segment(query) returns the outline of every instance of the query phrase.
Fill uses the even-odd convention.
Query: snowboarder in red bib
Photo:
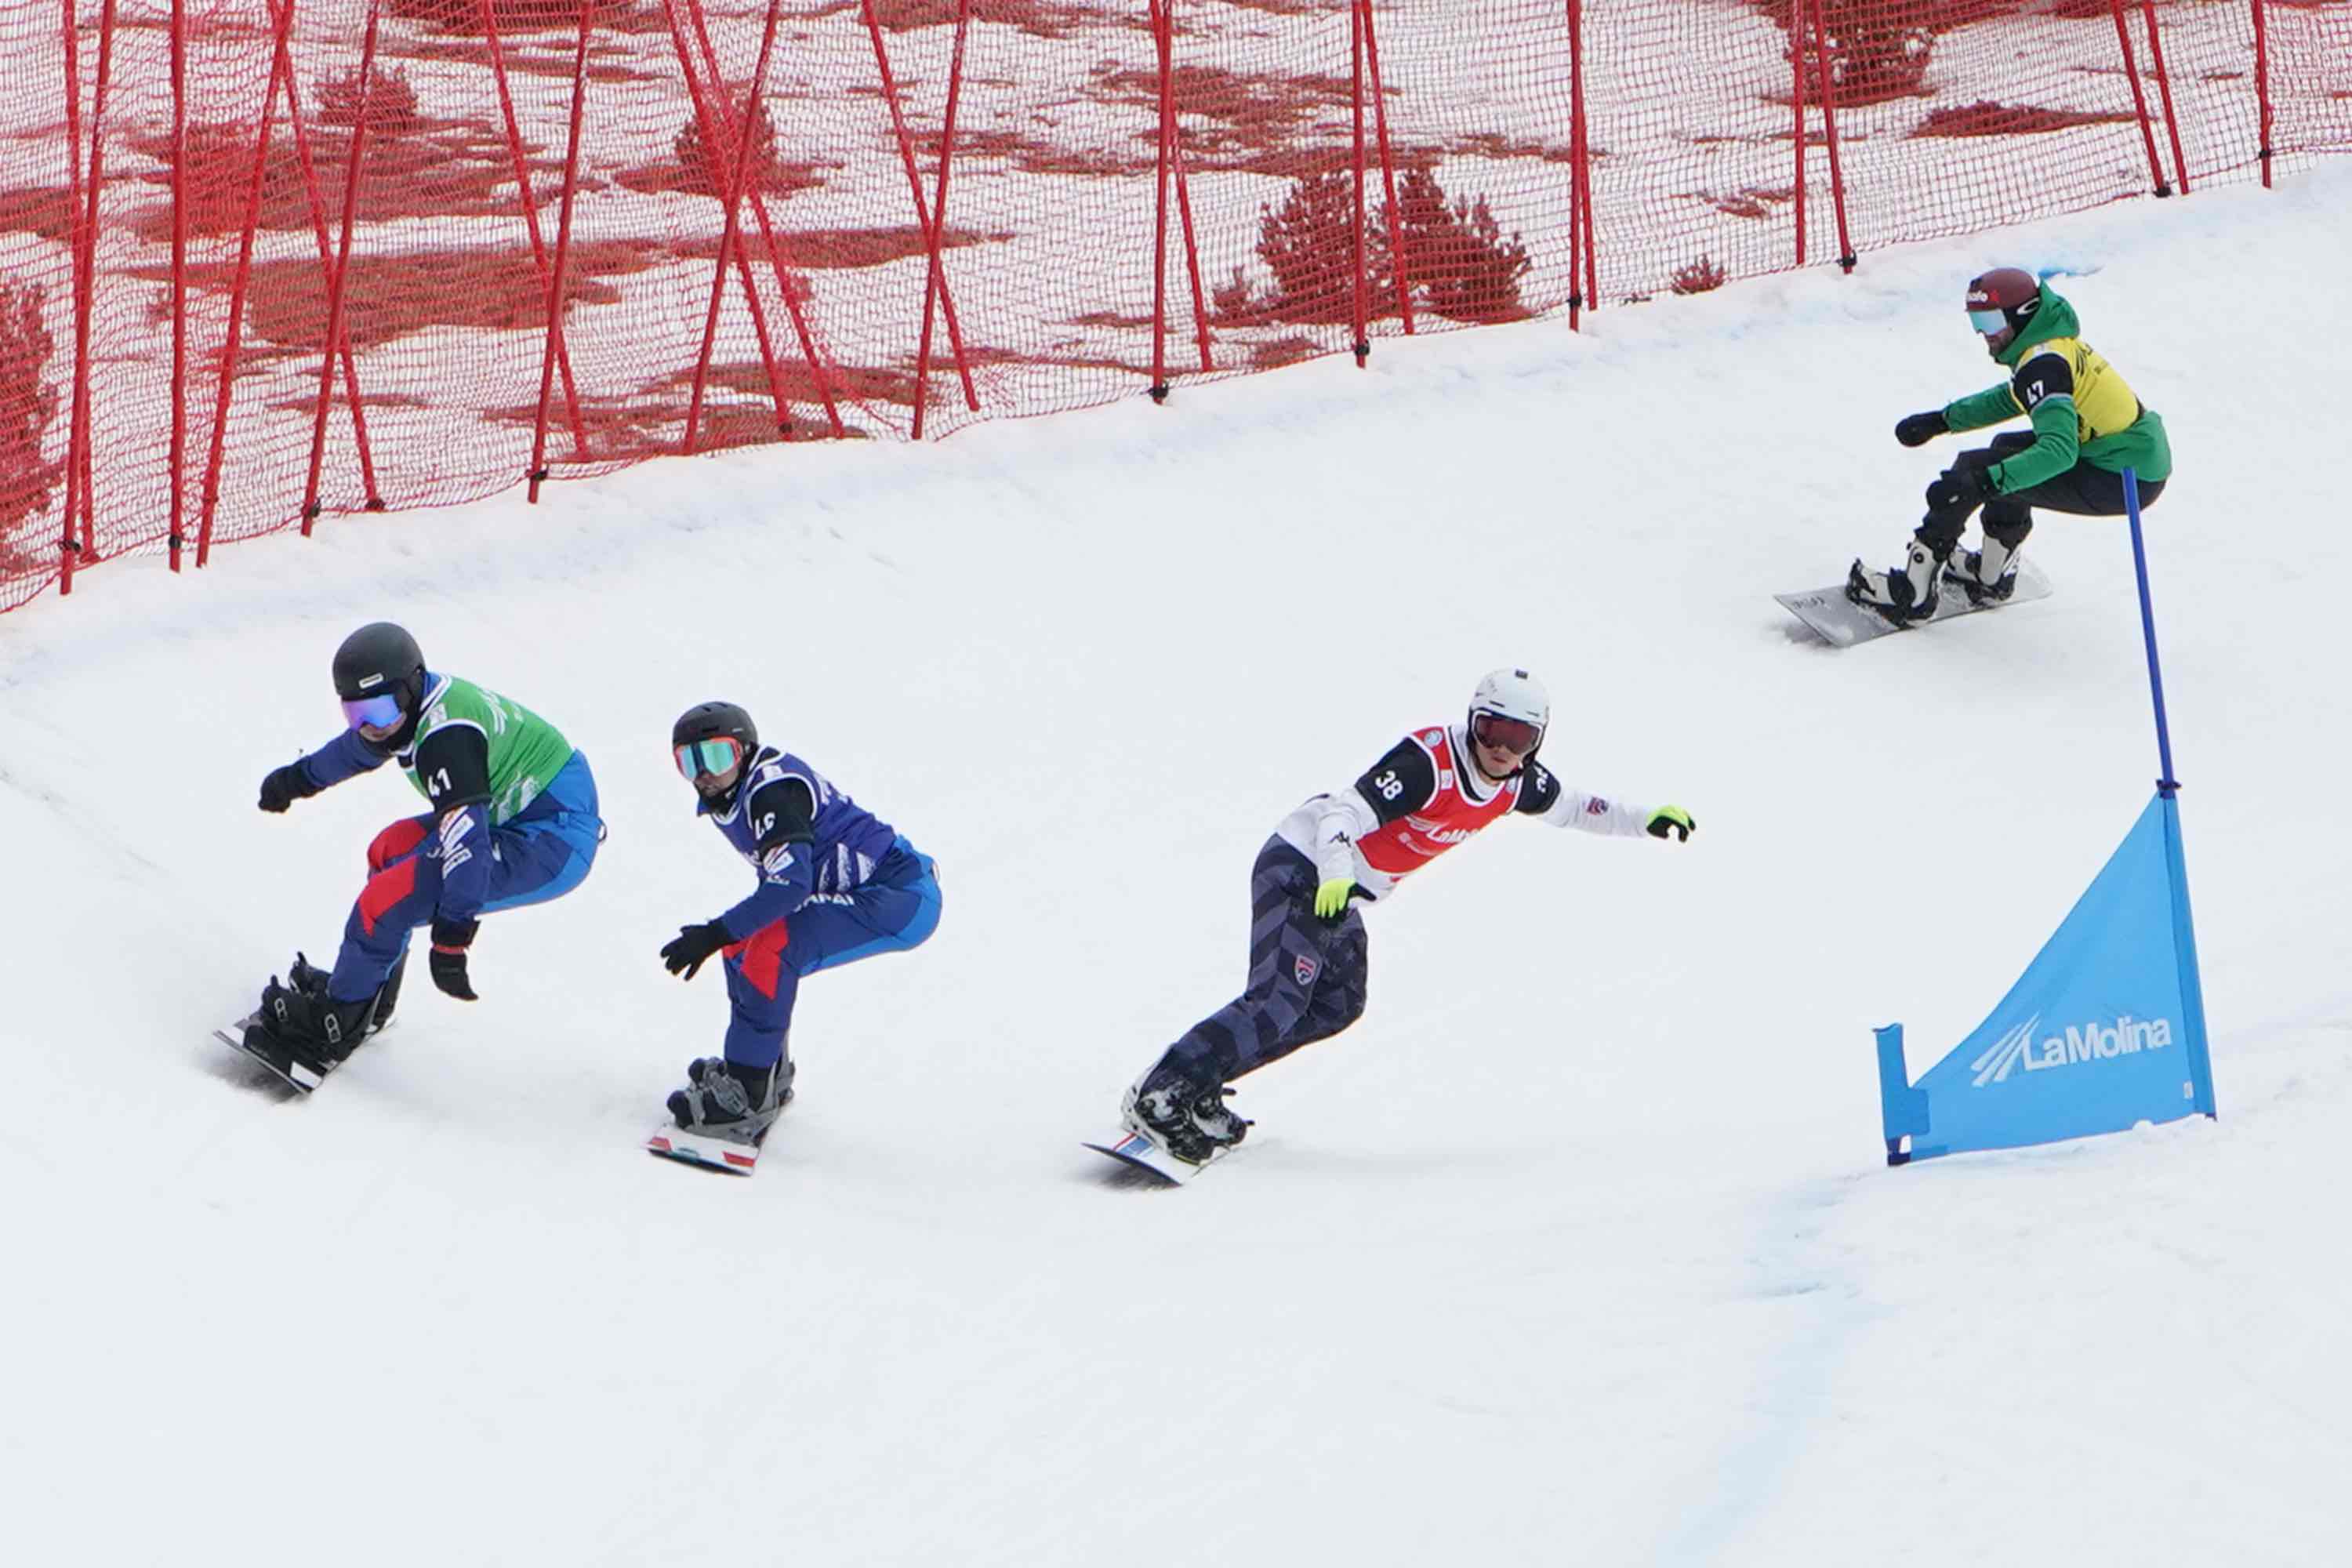
[[[2032,430],[1997,435],[1989,446],[1961,452],[1926,490],[1927,509],[1903,562],[1885,573],[1866,570],[1858,559],[1850,569],[1846,596],[1900,626],[1934,616],[1942,583],[1956,584],[1977,605],[2006,600],[2014,589],[2019,552],[2033,525],[2032,507],[2085,516],[2118,516],[2126,511],[2122,473],[2135,471],[2142,506],[2153,504],[2171,472],[2171,457],[2162,419],[2143,405],[2112,364],[2078,337],[2079,321],[2071,303],[2025,270],[2004,267],[1972,279],[1967,298],[1969,318],[1993,359],[2011,372],[2010,380],[1934,410],[1907,416],[1895,425],[1895,437],[1906,447],[2028,416]],[[1964,526],[1981,508],[1982,548],[1964,552],[1958,549]]]
[[[1187,1032],[1128,1090],[1121,1109],[1125,1123],[1178,1158],[1198,1164],[1242,1140],[1249,1124],[1223,1104],[1232,1080],[1354,1024],[1366,1005],[1367,937],[1360,905],[1385,899],[1412,873],[1506,816],[1532,816],[1554,826],[1605,834],[1687,839],[1696,821],[1678,805],[1645,808],[1568,788],[1535,758],[1549,724],[1549,695],[1525,669],[1497,669],[1481,680],[1462,722],[1419,730],[1398,742],[1348,789],[1311,797],[1283,820],[1253,865],[1250,966],[1244,993]]]

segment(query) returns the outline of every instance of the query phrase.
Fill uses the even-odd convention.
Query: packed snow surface
[[[224,552],[201,576],[131,561],[0,620],[5,1068],[18,1131],[0,1145],[6,1259],[0,1552],[15,1562],[1007,1563],[2316,1563],[2345,1561],[2352,1443],[2340,1147],[2352,1097],[2351,849],[2338,797],[2352,736],[2339,600],[2352,563],[2338,475],[2352,180],[2331,169],[2282,185],[2144,203],[1591,316],[1381,345],[1368,372],[1338,361],[917,447],[857,443],[741,451],[453,510],[356,519]],[[2014,1153],[1884,1166],[1869,1029],[1902,1018],[1922,1071],[1997,1001],[2144,805],[2157,764],[2128,539],[2121,523],[2046,518],[2031,542],[2054,597],[1839,653],[1803,638],[1769,597],[1895,558],[1943,452],[1897,447],[1893,420],[1995,380],[1959,313],[1965,279],[1999,262],[2057,268],[2092,341],[2168,420],[2180,467],[2148,530],[2221,1117]],[[579,892],[484,922],[467,1006],[411,978],[399,1023],[309,1101],[282,1101],[207,1036],[295,952],[331,953],[373,830],[419,803],[387,772],[268,817],[253,808],[260,775],[336,731],[328,657],[352,626],[387,616],[414,628],[431,659],[548,715],[594,763],[612,837]],[[1497,826],[1372,911],[1371,1008],[1360,1026],[1244,1081],[1250,1142],[1187,1191],[1138,1190],[1077,1143],[1110,1131],[1122,1086],[1241,980],[1249,860],[1284,811],[1352,777],[1406,730],[1457,716],[1480,673],[1508,662],[1549,681],[1558,714],[1544,756],[1573,784],[1696,815],[1687,847]],[[655,951],[746,885],[665,755],[675,712],[723,694],[939,859],[946,914],[929,945],[809,980],[793,1038],[801,1092],[748,1183],[654,1161],[639,1146],[689,1058],[715,1050],[727,1010],[715,972],[681,986]]]

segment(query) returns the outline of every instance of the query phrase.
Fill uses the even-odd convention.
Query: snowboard
[[[746,1177],[754,1173],[761,1146],[677,1128],[673,1123],[663,1123],[647,1137],[645,1146],[649,1152],[686,1164]]]
[[[1848,647],[1903,630],[1875,610],[1847,600],[1843,583],[1807,592],[1776,595],[1775,600],[1834,647]],[[1947,573],[1935,615],[1912,626],[1938,624],[1958,616],[2042,599],[2052,594],[2052,584],[2032,561],[2019,562],[2016,584],[2009,599],[1979,606],[1971,603],[1960,584]]]
[[[338,1064],[327,1063],[299,1051],[261,1028],[261,1016],[257,1010],[236,1022],[214,1029],[213,1037],[266,1068],[280,1080],[304,1095],[310,1094]]]
[[[1120,1137],[1107,1142],[1086,1142],[1082,1146],[1159,1178],[1164,1184],[1179,1186],[1187,1184],[1230,1151],[1222,1147],[1213,1151],[1207,1162],[1198,1164],[1177,1157],[1142,1132],[1124,1129]]]

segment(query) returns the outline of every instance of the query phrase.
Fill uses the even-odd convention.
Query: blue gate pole
[[[2136,471],[2126,468],[2122,476],[2135,563],[2160,759],[2159,794],[2170,799],[2179,787],[2174,777],[2168,723],[2156,638],[2141,520],[2141,510]]]
[[[2217,1115],[2199,963],[2186,878],[2168,732],[2155,632],[2136,471],[2126,468],[2122,475],[2134,554],[2161,765],[2158,789],[2163,799],[2164,826],[2177,965],[2184,1007],[2184,1047],[2194,1109],[2210,1118]]]

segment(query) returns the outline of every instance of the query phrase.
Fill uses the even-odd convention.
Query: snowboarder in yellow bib
[[[1867,571],[1857,559],[1850,570],[1846,595],[1901,626],[1934,616],[1941,582],[1955,584],[1978,605],[2006,599],[2015,585],[2018,554],[2033,524],[2032,507],[2086,516],[2117,516],[2126,510],[2122,472],[2134,470],[2143,507],[2154,503],[2170,474],[2171,457],[2163,423],[2106,360],[2078,336],[2079,321],[2070,302],[2024,270],[2005,267],[1973,279],[1966,300],[1969,320],[1993,359],[2011,372],[2010,380],[1934,410],[1907,416],[1895,425],[1896,438],[1906,447],[2027,416],[2031,432],[2003,432],[1987,447],[1961,452],[1926,490],[1927,510],[1902,562],[1885,572]],[[1963,552],[1958,548],[1963,527],[1981,507],[1981,549]]]

